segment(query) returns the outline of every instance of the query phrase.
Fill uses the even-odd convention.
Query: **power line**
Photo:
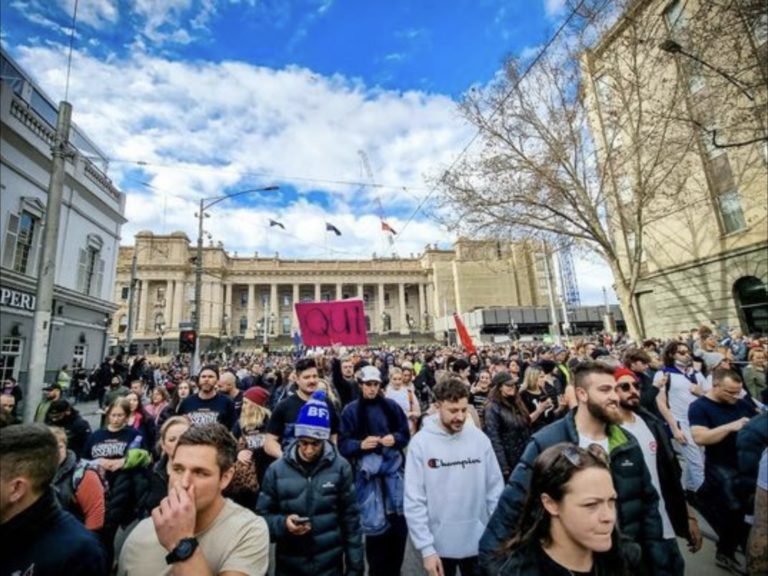
[[[355,187],[362,187],[410,191],[421,190],[426,192],[430,189],[418,186],[405,186],[401,184],[393,184],[369,183],[361,181],[328,179],[289,175],[278,175],[266,172],[244,171],[213,167],[194,167],[190,166],[182,167],[163,163],[124,159],[110,159],[110,163],[121,164],[131,164],[143,167],[159,167],[184,172],[205,172],[228,173],[243,176],[266,177],[270,179],[286,182],[294,181]]]
[[[488,121],[492,120],[495,115],[499,112],[523,80],[544,55],[565,28],[581,8],[585,0],[580,0],[554,34],[547,42],[537,54],[515,83],[496,106],[489,116]],[[478,128],[473,136],[450,165],[444,172],[443,177],[449,173],[458,163],[463,157],[482,132],[482,128]],[[423,199],[416,208],[400,231],[399,237],[402,237],[402,233],[408,226],[416,215],[433,194],[437,191],[438,185],[436,182],[431,188]]]

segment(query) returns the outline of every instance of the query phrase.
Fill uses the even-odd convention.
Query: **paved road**
[[[698,553],[692,554],[688,551],[684,541],[680,539],[680,545],[686,564],[686,575],[697,576],[724,576],[729,573],[715,566],[715,555],[714,532],[700,516],[699,521],[705,536],[704,545]],[[401,576],[420,576],[424,574],[419,556],[409,541],[406,550],[405,559]],[[100,422],[100,416],[98,412],[98,405],[94,402],[80,403],[76,406],[81,413],[90,423],[94,429],[98,427]]]

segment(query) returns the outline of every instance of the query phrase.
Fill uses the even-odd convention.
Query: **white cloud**
[[[278,204],[252,209],[232,204],[217,205],[206,225],[227,249],[242,253],[279,251],[286,256],[322,255],[324,251],[324,221],[331,220],[345,233],[341,238],[329,238],[330,257],[367,257],[384,249],[374,197],[381,197],[387,220],[398,232],[428,189],[422,176],[452,161],[472,133],[457,116],[454,101],[447,97],[412,91],[401,93],[368,88],[360,82],[339,76],[321,77],[304,68],[267,69],[240,62],[175,62],[137,52],[128,58],[101,61],[79,52],[74,58],[70,90],[75,122],[111,157],[111,176],[128,192],[127,219],[123,234],[126,242],[139,230],[182,230],[196,236],[195,210],[197,198],[219,195],[226,190],[250,188],[275,182],[295,186],[301,195],[320,191],[330,194],[327,210],[302,198],[286,206]],[[55,100],[62,95],[65,49],[29,47],[18,50],[20,63],[35,74]],[[425,244],[450,240],[436,224],[418,216],[395,246],[401,256],[421,251]],[[372,188],[329,181],[367,181],[357,151],[366,150],[377,183],[395,188]],[[295,222],[294,238],[265,227],[269,216]],[[151,190],[124,176],[137,169],[136,162],[146,163],[139,179],[151,183]]]
[[[566,0],[544,0],[545,8],[545,12],[547,16],[552,17],[560,14],[566,4]]]
[[[101,29],[113,25],[119,21],[119,12],[116,0],[89,0],[79,2],[77,8],[77,22],[82,23],[97,29]],[[58,0],[58,5],[65,13],[71,17],[74,12],[75,0]]]

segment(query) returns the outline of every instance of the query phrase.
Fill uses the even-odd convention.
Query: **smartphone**
[[[303,525],[309,523],[310,519],[309,517],[298,517],[293,519],[293,523],[297,525]]]

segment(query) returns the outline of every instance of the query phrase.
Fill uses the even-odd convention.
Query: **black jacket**
[[[529,543],[513,550],[506,556],[503,564],[498,572],[498,576],[552,576],[548,569],[548,563],[543,562],[543,555],[545,554],[538,543]],[[598,576],[623,576],[627,574],[623,557],[618,549],[601,554],[596,554],[594,558],[594,573]],[[619,538],[616,532],[614,537]]]
[[[752,514],[754,509],[754,497],[760,459],[764,450],[768,447],[768,413],[762,413],[751,420],[738,434],[737,438],[739,473],[739,494],[743,509],[746,514]]]
[[[325,442],[323,455],[309,474],[297,459],[297,443],[293,442],[283,457],[271,465],[266,473],[255,511],[266,519],[271,539],[276,544],[276,575],[338,576],[342,574],[361,576],[364,572],[363,549],[359,515],[351,467],[331,443]],[[312,530],[304,536],[291,535],[285,526],[285,518],[291,514],[309,517]]]
[[[337,358],[333,358],[331,362],[332,374],[332,382],[339,396],[343,408],[358,397],[358,386],[357,382],[354,378],[350,379],[346,379],[343,375],[341,368],[341,361]]]
[[[14,574],[34,574],[34,576],[58,576],[64,574],[71,576],[107,576],[106,555],[100,543],[74,516],[62,510],[56,501],[52,488],[28,508],[0,526],[0,540],[3,546],[3,551],[0,572],[3,576]]]
[[[92,431],[90,425],[79,413],[76,409],[72,408],[70,414],[56,422],[50,420],[50,412],[46,418],[46,424],[59,426],[65,430],[67,437],[68,449],[72,450],[78,458],[84,457],[85,446]]]
[[[515,467],[527,444],[530,437],[530,427],[525,416],[518,417],[506,406],[502,402],[492,401],[487,404],[484,414],[484,430],[490,440],[502,471],[506,478]]]
[[[670,563],[663,541],[662,525],[658,510],[658,495],[652,484],[640,447],[634,437],[617,426],[609,425],[608,430],[611,471],[615,488],[618,495],[618,522],[622,532],[622,549],[627,558],[637,558],[637,546],[642,550],[642,565],[651,573],[661,576],[672,574]],[[575,409],[561,419],[547,426],[533,435],[501,496],[496,509],[489,522],[479,544],[480,564],[486,574],[496,574],[499,567],[498,552],[516,531],[519,517],[530,485],[533,463],[542,451],[549,447],[562,442],[568,442],[578,445],[578,435],[574,419]],[[634,564],[631,568],[640,568]]]

